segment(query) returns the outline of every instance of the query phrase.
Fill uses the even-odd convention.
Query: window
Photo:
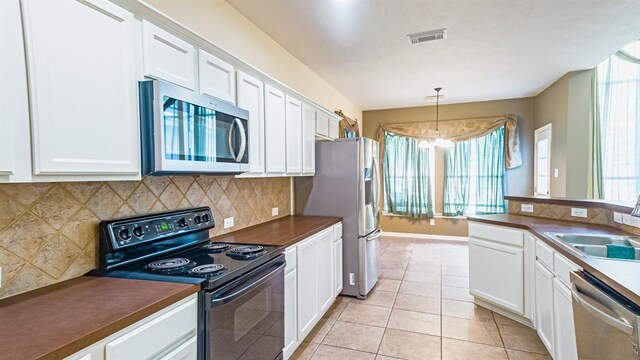
[[[634,200],[640,192],[640,40],[628,45],[621,51],[601,63],[596,70],[596,79],[597,115],[599,115],[601,151],[603,191],[605,199],[614,200]]]
[[[434,153],[433,149],[418,147],[419,140],[401,136],[386,132],[384,140],[384,160],[383,164],[384,186],[384,211],[390,213],[400,215],[405,215],[415,218],[433,218],[433,193]]]
[[[451,216],[457,216],[471,214],[505,213],[504,197],[505,189],[505,128],[501,128],[480,138],[456,143],[454,147],[447,150],[445,156],[444,215]]]

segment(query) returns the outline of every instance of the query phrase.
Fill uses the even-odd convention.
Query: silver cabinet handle
[[[578,290],[576,285],[572,282],[571,289],[572,297],[586,310],[594,316],[620,331],[630,336],[634,333],[634,328],[630,325],[625,322],[610,315],[597,308],[585,300],[582,296]]]
[[[235,157],[236,162],[240,162],[242,159],[246,150],[247,144],[246,134],[246,130],[243,125],[241,121],[237,117],[234,121],[238,126],[240,130],[241,141],[239,153],[236,158]]]

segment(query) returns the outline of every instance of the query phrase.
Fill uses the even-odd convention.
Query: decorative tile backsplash
[[[5,297],[82,275],[97,266],[98,233],[97,226],[101,220],[200,206],[210,206],[217,226],[210,231],[212,236],[258,224],[290,214],[290,180],[286,178],[268,178],[246,179],[217,176],[163,176],[159,177],[145,177],[142,181],[106,182],[0,184],[0,266],[2,270],[2,286],[0,290],[0,298]],[[225,230],[222,225],[223,218],[234,217],[235,227]],[[279,207],[279,217],[270,216],[272,207]]]
[[[587,207],[587,218],[571,216],[571,208],[580,206],[573,206],[552,204],[537,202],[525,202],[509,200],[509,213],[537,217],[587,223],[603,225],[614,227],[627,232],[640,235],[640,228],[635,227],[628,225],[614,222],[614,211],[610,209],[595,207]],[[521,212],[521,204],[529,204],[533,205],[533,213]]]

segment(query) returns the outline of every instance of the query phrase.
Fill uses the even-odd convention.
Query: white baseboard
[[[387,232],[383,231],[382,236],[413,238],[437,240],[455,241],[466,242],[468,241],[468,237],[460,236],[454,236],[431,234],[421,234],[409,233],[391,232]]]

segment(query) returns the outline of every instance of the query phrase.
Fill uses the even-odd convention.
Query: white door
[[[2,37],[0,44],[0,105],[2,112],[0,119],[0,182],[15,181],[25,181],[30,179],[31,171],[31,163],[28,96],[23,34],[19,0],[2,0],[0,4],[0,33]]]
[[[334,241],[334,249],[333,253],[334,259],[333,258],[334,266],[334,297],[339,295],[343,288],[343,257],[342,238]]]
[[[298,339],[304,339],[314,326],[319,318],[319,297],[318,256],[319,248],[317,235],[312,237],[299,243],[297,247],[297,259],[298,309]]]
[[[311,175],[315,173],[315,143],[316,111],[314,107],[304,102],[303,107],[303,117],[302,121],[303,131],[303,152],[303,173]]]
[[[303,157],[302,150],[303,131],[302,118],[302,105],[301,101],[291,96],[286,95],[286,165],[287,174],[302,174],[302,161]]]
[[[535,277],[536,293],[536,329],[542,341],[552,356],[554,358],[554,336],[553,329],[554,325],[553,314],[553,282],[554,276],[544,265],[537,261],[536,262],[536,273]]]
[[[203,50],[200,49],[198,54],[199,62],[199,89],[201,93],[206,94],[231,103],[235,105],[236,101],[236,74],[235,69],[232,65],[227,63]]]
[[[181,86],[191,90],[195,90],[195,48],[189,43],[145,20],[142,21],[143,34],[143,49],[144,69],[145,75],[170,82]]]
[[[34,174],[139,174],[139,142],[137,104],[137,86],[134,39],[134,18],[131,13],[106,0],[89,0],[85,1],[67,0],[24,0],[23,11],[30,89]]]
[[[334,289],[335,285],[334,278],[334,269],[335,265],[333,260],[334,256],[334,250],[333,229],[331,228],[318,234],[318,290],[320,309],[320,313],[323,314],[327,311],[333,302],[334,298]]]
[[[522,315],[524,314],[524,254],[522,248],[492,242],[469,237],[470,291],[473,295]]]
[[[328,114],[323,111],[319,110],[318,110],[317,114],[316,123],[316,134],[317,134],[324,137],[328,137],[329,135],[329,118]]]
[[[331,117],[330,116],[329,123],[329,136],[331,139],[335,139],[339,138],[339,120],[335,118]]]
[[[265,86],[265,161],[267,173],[285,173],[286,157],[285,114],[285,96],[283,92],[267,84]]]
[[[534,183],[535,195],[550,196],[551,166],[551,161],[550,157],[551,153],[551,138],[552,124],[548,124],[535,130],[534,142],[535,146],[534,156],[535,160],[534,165]]]
[[[578,360],[577,347],[572,306],[572,297],[570,289],[557,278],[554,278],[553,309],[555,344],[555,358],[565,360]]]
[[[264,86],[261,81],[243,72],[238,71],[237,76],[237,80],[238,106],[249,112],[249,164],[251,173],[263,173],[265,157],[264,140]]]
[[[285,275],[285,285],[284,283],[285,294],[284,301],[285,299],[284,328],[284,358],[288,359],[295,349],[297,344],[297,271],[294,269]]]

